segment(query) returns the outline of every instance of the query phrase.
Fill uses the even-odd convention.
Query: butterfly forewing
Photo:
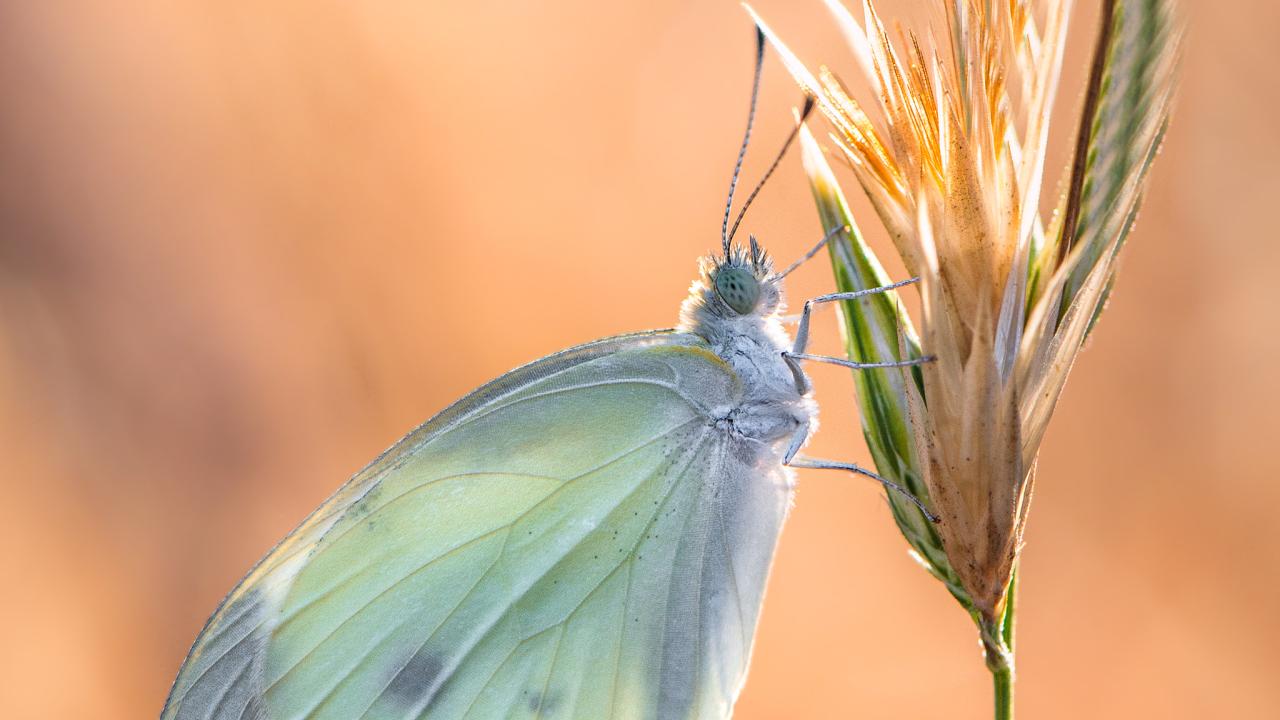
[[[348,484],[262,562],[215,614],[179,675],[164,718],[547,718],[726,718],[743,680],[768,569],[790,496],[782,470],[760,465],[716,421],[742,392],[735,374],[693,335],[654,333],[602,341],[528,365],[478,391],[410,435]]]

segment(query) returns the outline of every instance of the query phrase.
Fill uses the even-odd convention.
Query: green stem
[[[986,664],[992,675],[994,700],[994,716],[996,720],[1012,720],[1014,716],[1014,694],[1015,672],[1013,648],[1007,644],[1003,631],[1007,621],[1011,622],[1012,619],[1007,611],[1005,617],[999,620],[981,618],[979,621]]]
[[[994,720],[1013,720],[1014,714],[1015,659],[1014,630],[1018,573],[1015,565],[1006,594],[1004,611],[999,618],[978,618],[987,667],[993,676]]]
[[[1006,665],[1001,668],[992,668],[994,699],[994,714],[995,720],[1013,720],[1014,714],[1014,673],[1012,667]]]

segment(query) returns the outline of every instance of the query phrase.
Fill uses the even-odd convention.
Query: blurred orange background
[[[403,433],[473,387],[519,364],[594,337],[673,324],[699,254],[716,246],[724,193],[745,115],[753,40],[749,21],[734,1],[374,2],[195,0],[159,4],[90,1],[0,4],[0,578],[0,718],[155,718],[187,647],[220,598],[261,554],[348,476]],[[1280,718],[1280,544],[1275,411],[1280,405],[1276,219],[1280,158],[1276,132],[1279,9],[1261,0],[1208,3],[1187,2],[1192,27],[1179,109],[1111,305],[1074,373],[1044,447],[1025,557],[1019,621],[1019,710],[1023,717]],[[739,718],[989,718],[990,690],[972,625],[941,588],[908,558],[876,486],[810,471],[782,540]],[[796,156],[789,157],[745,223],[785,263],[822,234]],[[759,1],[759,9],[806,59],[855,75],[851,58],[819,2]],[[815,369],[824,421],[815,453],[866,461],[845,370]],[[755,182],[785,134],[799,94],[771,59],[746,183]],[[1056,136],[1072,134],[1095,11],[1087,1],[1076,14]],[[792,277],[793,302],[833,287],[821,258]],[[890,248],[849,173],[842,174],[868,236],[887,259]],[[839,352],[835,320],[819,319],[819,350]],[[883,10],[918,17],[918,3],[896,2]]]

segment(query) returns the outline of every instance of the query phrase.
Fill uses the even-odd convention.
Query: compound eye
[[[750,271],[742,268],[726,267],[719,270],[716,275],[714,282],[717,293],[725,303],[740,315],[748,315],[754,310],[759,299],[760,291],[759,283]]]

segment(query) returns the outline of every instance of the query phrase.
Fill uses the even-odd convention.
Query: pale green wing
[[[392,718],[727,718],[743,682],[768,570],[791,492],[781,467],[759,462],[750,443],[732,438],[715,421],[741,397],[737,377],[693,335],[651,333],[601,341],[544,359],[487,385],[412,433],[354,478],[260,563],[213,615],[180,672],[163,719]]]

